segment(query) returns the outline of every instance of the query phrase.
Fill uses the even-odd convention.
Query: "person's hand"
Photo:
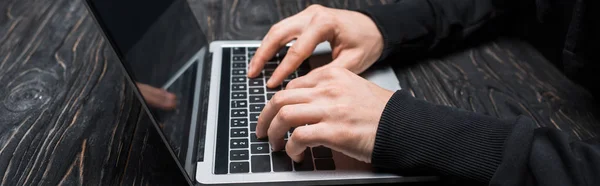
[[[153,87],[149,85],[141,83],[136,83],[136,84],[147,103],[152,107],[158,108],[164,110],[171,110],[176,108],[176,95],[167,91],[163,89]]]
[[[267,87],[276,87],[281,84],[284,79],[301,65],[302,62],[310,56],[315,49],[316,45],[324,41],[329,41],[332,49],[332,61],[328,66],[336,66],[345,68],[357,74],[363,72],[375,62],[381,54],[383,49],[383,39],[377,27],[371,19],[365,15],[359,12],[329,8],[318,5],[312,5],[303,11],[295,15],[283,20],[271,27],[251,61],[249,65],[248,76],[250,78],[258,76],[262,70],[266,62],[274,56],[280,48],[296,38],[296,42],[291,46],[283,60],[274,72],[272,76],[267,83]]]
[[[268,137],[274,151],[285,149],[288,155],[296,162],[302,161],[303,153],[306,148],[322,145],[364,162],[370,163],[379,120],[384,109],[393,92],[384,89],[343,68],[335,67],[323,67],[312,71],[305,76],[300,77],[289,82],[285,90],[276,93],[264,108],[259,117],[256,132],[258,138]],[[297,127],[288,140],[287,144],[284,144],[284,136],[291,127]]]

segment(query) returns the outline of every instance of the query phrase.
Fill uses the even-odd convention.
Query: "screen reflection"
[[[189,127],[196,125],[191,122],[203,120],[195,117],[201,111],[193,106],[199,100],[200,87],[196,88],[198,79],[198,73],[202,71],[204,51],[207,43],[194,15],[185,0],[88,0],[91,9],[96,19],[119,56],[123,65],[141,93],[155,118],[159,121],[159,125],[181,164],[186,167],[186,163],[195,162],[198,158],[193,155],[197,148],[202,148],[203,144],[198,147],[189,147],[191,131],[197,131]],[[199,126],[198,131],[201,131],[203,126]],[[193,169],[187,166],[188,170]]]

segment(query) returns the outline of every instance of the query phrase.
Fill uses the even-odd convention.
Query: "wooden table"
[[[0,167],[1,185],[53,185],[57,184],[80,185],[108,185],[185,184],[161,141],[152,127],[118,68],[117,58],[103,39],[81,0],[1,0],[0,5]],[[570,134],[574,140],[587,139],[599,135],[600,130],[590,94],[570,81],[527,44],[512,40],[501,40],[439,59],[434,59],[414,65],[403,65],[400,59],[389,61],[394,64],[402,87],[412,92],[415,96],[437,104],[452,106],[500,117],[509,117],[523,114],[534,118],[538,125],[558,128]],[[189,0],[191,6],[210,41],[221,40],[261,39],[271,25],[285,17],[295,14],[311,3],[317,3],[340,8],[358,8],[387,1],[283,1]]]

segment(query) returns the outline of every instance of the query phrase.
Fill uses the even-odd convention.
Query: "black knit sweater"
[[[471,182],[495,185],[600,185],[600,140],[578,141],[571,142],[565,133],[549,128],[535,128],[533,121],[526,117],[499,119],[484,115],[448,107],[434,105],[414,98],[404,91],[398,91],[391,98],[381,116],[371,161],[375,167],[405,174],[431,174]],[[407,0],[403,0],[396,4],[370,7],[360,11],[373,19],[383,36],[385,44],[381,61],[391,55],[413,58],[451,49],[474,40],[481,40],[485,36],[497,34],[514,34],[529,37],[518,30],[529,30],[528,35],[533,28],[519,29],[522,25],[537,25],[542,30],[547,26],[556,28],[543,33],[536,33],[529,38],[533,45],[544,46],[540,51],[571,78],[597,94],[597,84],[580,80],[595,80],[593,72],[599,72],[597,58],[585,52],[593,49],[586,48],[590,42],[597,41],[597,33],[593,34],[600,22],[590,18],[591,13],[586,12],[581,0]],[[587,1],[589,5],[598,8],[596,1]],[[537,23],[522,22],[518,20],[532,20]],[[544,25],[549,22],[559,24],[552,26]],[[554,19],[542,21],[545,16]],[[550,16],[546,14],[558,14],[563,16]],[[573,25],[573,19],[580,23]],[[487,34],[477,34],[483,30]]]

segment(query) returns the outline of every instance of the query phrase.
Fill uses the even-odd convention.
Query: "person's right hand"
[[[299,67],[303,61],[309,57],[315,49],[316,45],[324,41],[329,41],[332,49],[332,57],[333,61],[326,66],[335,66],[345,68],[356,74],[363,72],[375,62],[381,54],[383,49],[383,39],[375,23],[368,17],[361,13],[353,11],[329,8],[318,5],[312,5],[303,11],[295,15],[283,20],[271,27],[251,61],[248,71],[248,75],[250,78],[258,76],[262,70],[266,62],[274,56],[279,50],[292,40],[296,39],[296,42],[291,46],[283,60],[276,69],[271,78],[267,81],[267,86],[271,88],[279,86],[285,78]]]

